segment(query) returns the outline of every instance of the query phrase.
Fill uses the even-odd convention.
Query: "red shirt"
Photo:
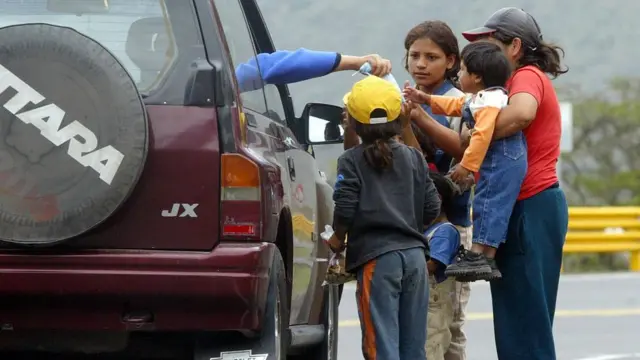
[[[551,81],[544,73],[534,66],[525,66],[515,71],[506,85],[510,96],[520,93],[527,93],[533,96],[538,102],[538,107],[536,117],[530,125],[523,130],[528,146],[528,169],[519,195],[518,200],[526,199],[537,194],[558,182],[556,167],[560,152],[561,120],[560,108],[556,93]]]

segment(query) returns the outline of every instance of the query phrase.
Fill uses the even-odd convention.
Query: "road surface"
[[[559,360],[640,360],[640,274],[624,273],[623,274],[565,275],[561,279],[555,324],[555,333],[557,356]],[[465,327],[468,338],[468,357],[474,360],[496,360],[491,313],[491,301],[489,287],[486,282],[472,284],[471,298],[468,310],[468,322]],[[345,288],[340,308],[339,359],[357,360],[362,358],[360,346],[360,332],[353,285]]]

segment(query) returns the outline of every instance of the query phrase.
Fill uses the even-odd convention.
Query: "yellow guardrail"
[[[628,252],[630,256],[630,271],[640,271],[640,207],[569,207],[569,228],[563,253],[601,253]]]
[[[585,253],[603,253],[626,252],[630,253],[630,270],[640,272],[640,207],[569,207],[569,217],[568,232],[564,249],[564,254]],[[294,229],[307,233],[314,232],[315,224],[300,214],[295,214],[293,218]]]

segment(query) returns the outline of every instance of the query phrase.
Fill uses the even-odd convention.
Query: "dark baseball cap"
[[[496,32],[500,32],[506,35],[520,38],[525,44],[531,47],[536,47],[542,39],[541,31],[535,19],[529,14],[521,9],[513,7],[507,7],[499,10],[492,14],[482,27],[463,32],[463,36],[469,41],[474,41],[479,38],[484,37]]]

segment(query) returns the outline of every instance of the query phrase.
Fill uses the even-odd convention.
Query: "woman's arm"
[[[389,60],[384,59],[378,55],[354,56],[344,55],[334,52],[317,51],[301,48],[294,51],[280,50],[270,53],[261,53],[236,67],[236,76],[241,92],[261,89],[265,84],[287,84],[294,83],[324,76],[333,72],[347,70],[357,71],[364,63],[369,62],[372,67],[372,74],[380,76],[388,74],[391,70],[391,64]]]
[[[255,90],[263,87],[264,83],[269,84],[288,84],[319,77],[326,75],[334,71],[338,66],[341,60],[341,55],[334,52],[313,51],[301,48],[295,51],[279,50],[272,53],[261,53],[236,68],[236,77],[240,87],[240,92]]]
[[[459,160],[463,157],[464,149],[461,145],[459,134],[455,131],[442,125],[428,115],[425,110],[419,107],[413,111],[412,110],[411,118],[414,123],[428,135],[432,138],[436,145],[446,153]]]
[[[538,107],[538,103],[535,97],[528,93],[523,92],[513,95],[509,100],[509,105],[502,109],[497,119],[493,139],[500,139],[511,136],[520,131],[526,128],[532,123],[536,116]]]
[[[371,74],[379,77],[384,76],[390,73],[392,69],[390,61],[376,54],[371,54],[369,55],[361,56],[341,55],[336,67],[333,70],[334,72],[348,70],[356,71],[368,61],[371,66]]]
[[[499,139],[513,135],[517,132],[527,128],[534,120],[537,114],[538,107],[542,101],[544,93],[544,82],[549,80],[541,78],[545,75],[531,68],[523,68],[516,71],[511,82],[509,90],[509,104],[501,112],[498,117],[494,133],[494,139]]]

